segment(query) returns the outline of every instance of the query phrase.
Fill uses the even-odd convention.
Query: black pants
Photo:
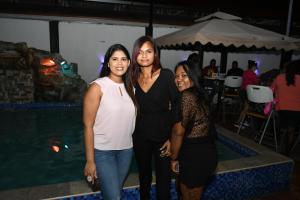
[[[170,157],[160,157],[160,149],[164,142],[156,142],[147,140],[143,138],[133,137],[133,143],[135,156],[137,163],[139,172],[140,192],[140,200],[150,200],[150,192],[152,180],[152,158],[154,158],[154,163],[156,179],[156,186],[157,200],[169,200],[170,198],[171,169],[170,168]]]
[[[300,127],[300,112],[298,111],[284,110],[279,110],[278,112],[279,116],[280,126],[281,131],[282,131],[280,139],[280,152],[287,156],[290,156],[291,151],[296,141],[296,133],[297,131]]]

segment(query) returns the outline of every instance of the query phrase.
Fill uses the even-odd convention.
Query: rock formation
[[[68,63],[60,54],[51,54],[50,52],[32,48],[28,48],[26,43],[13,43],[0,41],[0,103],[23,103],[46,102],[74,102],[78,103],[82,101],[83,96],[87,86],[87,84],[77,73],[77,64],[73,63]]]

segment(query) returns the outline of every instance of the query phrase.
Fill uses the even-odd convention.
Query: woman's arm
[[[94,159],[94,137],[93,126],[95,122],[96,115],[100,102],[102,94],[101,89],[98,85],[94,84],[92,84],[85,95],[85,96],[83,104],[83,115],[84,133],[85,151],[86,159],[86,163],[84,171],[84,175],[86,176],[90,176],[94,179],[97,178],[96,167]]]
[[[174,123],[175,115],[176,115],[175,111],[178,101],[179,96],[179,92],[175,84],[175,78],[173,72],[167,69],[164,70],[166,71],[162,72],[167,74],[167,78],[169,94],[169,109],[171,109],[172,117],[172,124]],[[161,151],[161,156],[170,156],[170,139],[168,139],[162,146],[160,149],[162,152]]]
[[[177,159],[179,151],[181,147],[184,134],[185,130],[181,123],[182,122],[177,122],[173,127],[172,131],[171,142],[171,170],[176,173],[179,173],[177,166],[178,166],[178,162]]]
[[[185,129],[182,125],[181,122],[177,122],[173,127],[172,131],[171,142],[171,158],[172,160],[176,160],[178,156],[179,151],[181,147],[183,138],[184,137]]]
[[[275,78],[272,83],[271,86],[270,86],[273,92],[274,93],[275,93],[277,82],[277,78]]]

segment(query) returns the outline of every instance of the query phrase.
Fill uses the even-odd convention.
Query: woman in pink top
[[[296,128],[299,128],[300,120],[300,60],[290,62],[286,67],[286,70],[284,74],[281,74],[276,77],[272,85],[277,101],[276,106],[276,110],[278,111],[280,119],[280,126],[283,131],[283,136],[287,136],[282,139],[281,144],[285,143],[285,147],[283,151],[284,154],[288,155],[291,147],[293,146],[294,138],[294,133]]]
[[[254,85],[259,84],[259,80],[255,72],[257,69],[257,63],[255,61],[249,60],[248,61],[248,69],[244,72],[242,78],[243,78],[242,87],[241,85],[242,89],[242,90],[246,90],[246,87],[249,85]]]
[[[136,101],[134,95],[132,82],[128,70],[130,63],[130,58],[129,53],[123,45],[119,44],[115,44],[108,49],[105,55],[103,66],[101,72],[100,77],[91,83],[89,88],[86,93],[84,100],[83,116],[85,145],[86,163],[84,171],[85,176],[89,177],[90,181],[95,182],[98,177],[101,184],[101,191],[105,200],[117,200],[121,199],[121,190],[129,169],[133,152],[132,135],[135,126],[136,110]]]

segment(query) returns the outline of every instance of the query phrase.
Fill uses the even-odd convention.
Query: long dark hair
[[[295,74],[300,75],[300,59],[293,61],[291,61],[291,62],[287,64],[286,69],[285,75],[287,86],[294,85],[295,85]]]
[[[206,91],[204,90],[203,83],[203,76],[201,70],[201,69],[199,66],[195,65],[189,61],[180,61],[175,67],[175,74],[178,67],[182,66],[184,70],[187,74],[189,78],[193,83],[193,87],[195,91],[195,93],[197,97],[199,106],[203,108],[204,112],[205,111],[208,109],[206,108],[210,109],[208,98]],[[208,115],[209,115],[209,113],[205,113]]]
[[[161,68],[160,60],[157,46],[152,38],[148,36],[142,36],[136,40],[133,47],[131,67],[131,73],[133,81],[133,84],[136,86],[140,71],[140,67],[138,63],[137,62],[137,58],[140,52],[140,50],[143,44],[147,42],[149,42],[152,46],[154,50],[154,59],[152,71],[152,74],[156,71]]]
[[[211,139],[214,140],[217,138],[217,132],[215,127],[214,120],[215,115],[211,108],[210,104],[208,100],[208,96],[203,86],[203,76],[201,72],[201,68],[197,65],[192,64],[188,61],[183,61],[178,63],[175,67],[175,74],[177,69],[180,66],[182,66],[184,70],[187,74],[189,78],[193,83],[193,86],[188,90],[191,90],[197,97],[197,104],[203,111],[207,117],[208,121],[208,134]]]
[[[108,66],[109,61],[111,57],[115,51],[122,51],[126,56],[129,61],[131,60],[130,57],[130,55],[127,49],[123,45],[119,44],[115,44],[111,46],[110,46],[106,52],[99,77],[104,77],[109,76],[109,75],[111,72],[110,68]],[[128,94],[132,100],[135,106],[137,107],[137,102],[135,97],[134,92],[132,81],[130,74],[130,70],[128,69],[131,67],[130,65],[126,72],[122,77],[122,79],[124,83],[125,88]]]

